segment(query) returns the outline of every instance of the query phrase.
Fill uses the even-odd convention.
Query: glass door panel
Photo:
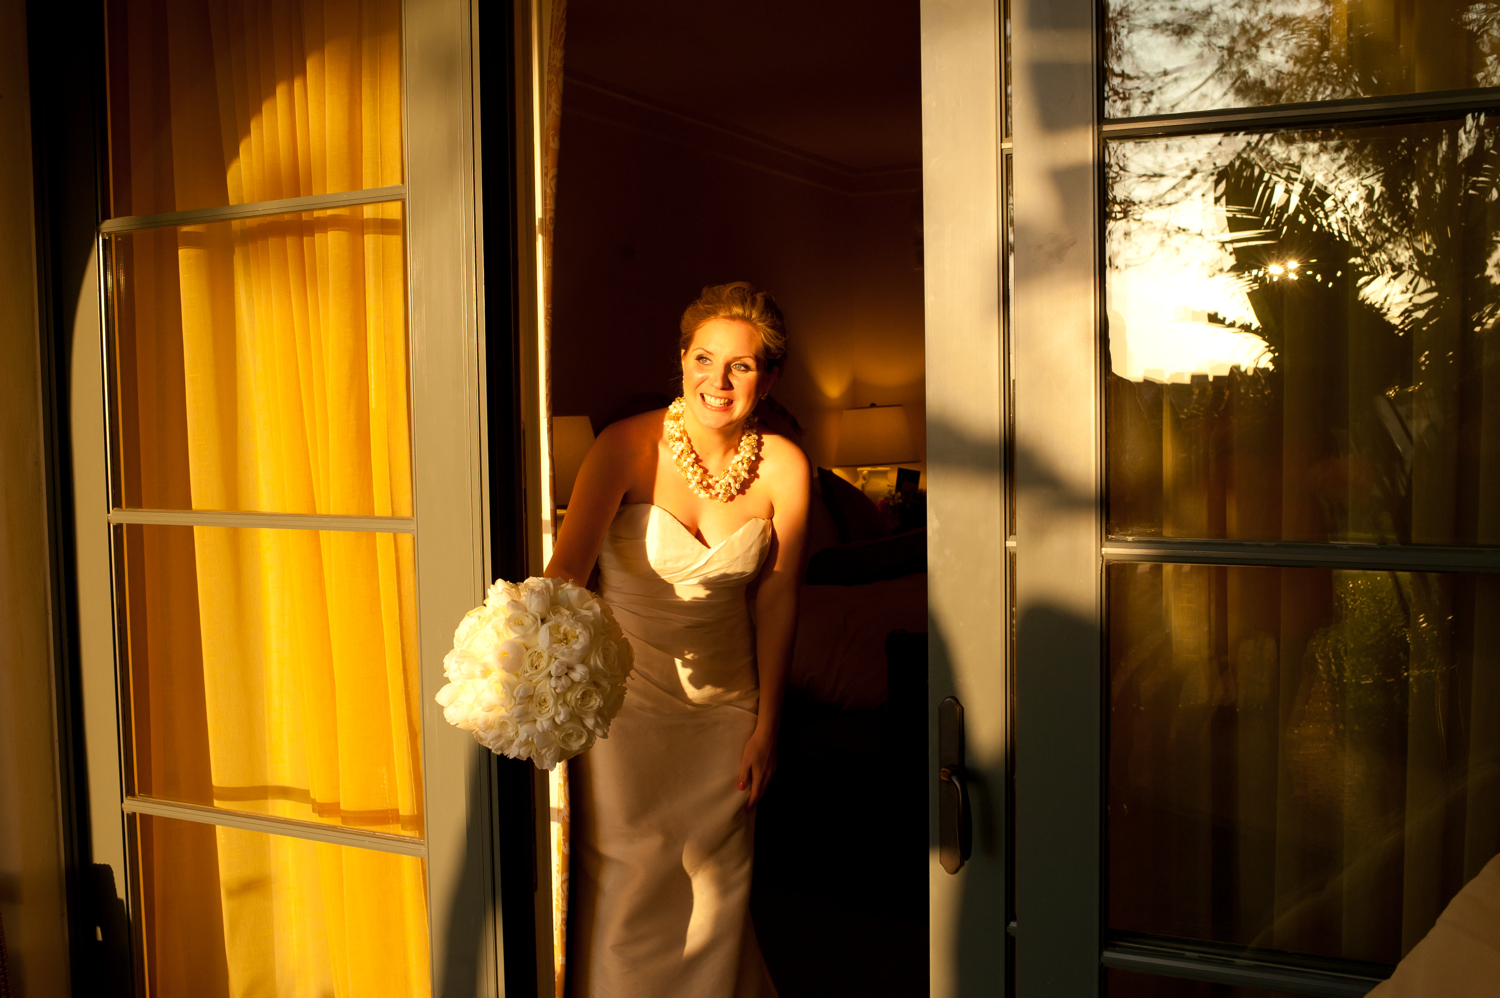
[[[1393,965],[1429,930],[1450,898],[1500,850],[1500,591],[1500,577],[1485,575],[1116,562],[1108,567],[1110,691],[1109,912],[1110,928]]]
[[[1106,281],[1110,372],[1107,376],[1108,531],[1115,536],[1455,545],[1500,543],[1500,343],[1493,328],[1500,313],[1500,189],[1497,185],[1500,129],[1482,114],[1447,121],[1324,130],[1226,134],[1111,142],[1106,147],[1109,205]]]
[[[149,995],[429,995],[427,824],[419,654],[404,157],[400,0],[107,0],[111,217],[99,230],[105,289],[111,526],[126,825],[138,975]],[[456,366],[436,372],[438,382],[457,384]]]
[[[116,505],[129,509],[190,509],[410,517],[412,510],[404,205],[399,201],[280,215],[123,232],[108,237],[114,390],[114,436]]]
[[[403,835],[422,835],[412,536],[399,534],[129,524],[115,527],[126,662],[132,710],[129,729],[132,794]]]
[[[402,6],[399,0],[215,0],[199,3],[171,0],[106,0],[109,64],[111,217],[138,216],[385,187],[403,183],[405,154],[402,115]]]
[[[1500,227],[1495,118],[1481,107],[1500,83],[1500,22],[1473,4],[1451,2],[1201,3],[1107,0],[1102,13],[1088,0],[1015,0],[1015,217],[1017,735],[1016,982],[1021,996],[1363,994],[1426,934],[1444,907],[1500,849],[1500,629],[1500,368]]]
[[[1493,6],[1461,0],[1337,0],[1313,4],[1256,0],[1185,4],[1178,0],[1108,0],[1105,6],[1105,114],[1112,118],[1496,86],[1500,84],[1500,14]]]
[[[191,995],[195,998],[266,995],[314,998],[334,994],[378,998],[419,998],[431,994],[427,932],[425,862],[417,857],[143,814],[134,815],[136,901],[143,996]]]

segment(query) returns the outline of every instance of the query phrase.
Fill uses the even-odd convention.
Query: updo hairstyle
[[[701,326],[715,319],[744,321],[753,328],[761,339],[760,360],[768,370],[779,370],[785,362],[787,341],[783,315],[773,296],[767,292],[758,290],[747,281],[704,287],[699,297],[683,313],[680,324],[680,350],[685,352],[690,348],[694,335]]]

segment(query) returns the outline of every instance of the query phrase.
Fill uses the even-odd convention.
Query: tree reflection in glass
[[[1106,0],[1106,115],[1117,118],[1180,112],[1500,86],[1500,4],[1453,0]]]
[[[1500,544],[1500,131],[1481,115],[1458,120],[1349,129],[1119,141],[1108,146],[1107,300],[1110,360],[1107,425],[1109,528],[1111,535],[1429,544]]]

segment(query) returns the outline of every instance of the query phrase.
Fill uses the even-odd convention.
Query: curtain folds
[[[122,247],[121,255],[155,282],[126,301],[136,378],[134,431],[121,441],[121,462],[143,481],[136,494],[149,507],[406,517],[412,516],[403,205],[392,203],[180,227]],[[193,656],[202,676],[189,700],[201,721],[161,719],[199,732],[189,738],[215,806],[408,835],[423,835],[417,696],[414,553],[409,534],[193,526],[191,542],[162,552],[191,562],[198,614]],[[402,182],[401,8],[398,0],[244,0],[119,2],[110,4],[114,214],[140,214],[388,186]],[[158,910],[162,938],[189,923],[222,927],[224,958],[196,969],[153,966],[153,972],[207,994],[417,996],[430,992],[424,875],[421,862],[377,852],[221,828],[200,866],[206,881],[174,887],[175,908]],[[180,408],[161,411],[156,384],[174,385]],[[147,854],[143,862],[171,863],[171,851]],[[186,835],[182,846],[201,851],[208,844]]]

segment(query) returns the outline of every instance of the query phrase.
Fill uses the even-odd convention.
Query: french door
[[[929,368],[933,515],[933,994],[1051,995],[1364,995],[1425,935],[1448,900],[1500,850],[1500,654],[1495,626],[1499,564],[1500,356],[1495,350],[1495,139],[1497,25],[1457,4],[1167,4],[1144,0],[1012,0],[1009,12],[957,1],[923,3]],[[971,846],[956,875],[941,865],[954,795],[938,705],[951,694],[962,702]]]
[[[72,110],[103,121],[100,197],[84,182],[72,194],[96,208],[97,229],[72,252],[80,271],[52,277],[83,289],[61,322],[68,351],[81,702],[87,793],[81,848],[96,871],[100,985],[144,995],[279,994],[500,994],[502,983],[493,760],[445,722],[434,700],[454,622],[480,600],[491,571],[486,484],[484,351],[475,142],[476,56],[472,5],[448,0],[281,0],[211,3],[109,0],[103,11],[105,97]],[[505,51],[493,71],[510,73]]]

